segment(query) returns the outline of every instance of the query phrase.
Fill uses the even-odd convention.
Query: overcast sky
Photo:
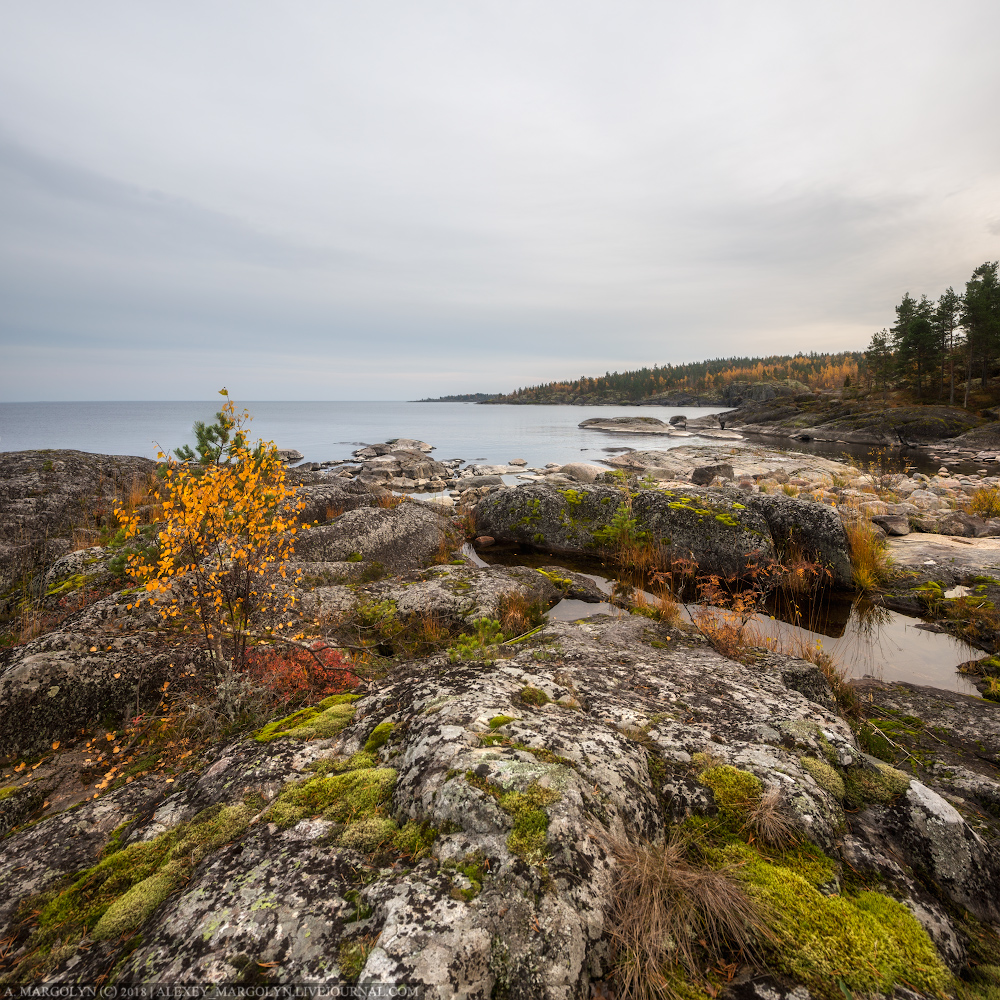
[[[1000,3],[983,2],[589,2],[585,0],[192,2],[0,0],[0,399],[208,399],[224,383],[238,399],[398,399],[460,391],[503,391],[549,379],[718,356],[864,348],[903,294],[961,289],[975,265],[1000,257]]]

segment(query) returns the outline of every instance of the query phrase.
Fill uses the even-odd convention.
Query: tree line
[[[715,392],[734,382],[798,381],[811,388],[838,388],[846,382],[857,381],[864,364],[863,352],[824,354],[814,352],[807,355],[721,358],[679,365],[656,365],[632,371],[606,373],[596,377],[582,376],[577,380],[552,382],[518,389],[509,394],[495,397],[492,402],[591,402],[647,399],[665,394],[698,394]]]
[[[1000,362],[1000,282],[997,261],[978,266],[960,294],[950,287],[934,302],[923,294],[918,301],[907,292],[895,309],[896,321],[892,327],[875,333],[865,354],[865,375],[870,388],[882,391],[884,399],[891,389],[908,389],[919,399],[947,399],[951,405],[955,405],[956,385],[964,384],[962,405],[967,407],[973,378],[981,376],[982,391],[989,392],[991,374]]]

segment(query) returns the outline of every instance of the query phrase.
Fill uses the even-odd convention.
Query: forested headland
[[[711,405],[731,399],[737,386],[762,383],[815,392],[833,392],[855,396],[879,395],[884,403],[945,403],[970,408],[988,407],[1000,400],[1000,281],[997,262],[987,262],[976,268],[960,293],[950,286],[934,300],[923,294],[917,299],[907,292],[895,309],[895,323],[874,334],[866,351],[721,358],[678,365],[668,364],[523,387],[507,394],[471,394],[442,397],[442,401],[527,404],[554,403],[586,405],[617,404]]]

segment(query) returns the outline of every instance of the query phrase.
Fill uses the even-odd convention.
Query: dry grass
[[[766,932],[756,906],[733,876],[733,868],[708,868],[690,861],[687,842],[675,834],[664,846],[643,841],[635,844],[617,838],[608,843],[619,864],[613,887],[610,927],[612,939],[618,951],[619,1000],[644,1000],[648,998],[677,997],[677,973],[684,973],[693,983],[703,982],[703,968],[724,962],[735,954],[750,952],[757,936]]]
[[[520,636],[534,628],[544,620],[540,611],[537,607],[529,603],[523,592],[517,591],[511,591],[501,596],[498,605],[498,617],[503,633],[507,636]]]
[[[341,506],[326,505],[324,517],[326,521],[331,521],[342,515],[345,509]]]
[[[757,840],[769,846],[780,847],[792,845],[798,841],[796,826],[788,819],[787,806],[780,788],[776,786],[769,786],[750,808],[745,826]]]
[[[878,531],[867,516],[860,511],[848,509],[848,515],[843,521],[849,544],[853,581],[856,588],[862,591],[869,591],[877,589],[888,581],[890,574],[888,550]]]
[[[377,506],[384,509],[394,509],[411,500],[407,495],[398,495],[387,492],[379,495],[376,500]]]

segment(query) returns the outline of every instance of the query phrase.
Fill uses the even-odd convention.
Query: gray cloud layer
[[[718,355],[863,348],[905,290],[936,294],[1000,252],[1000,132],[995,125],[1000,67],[993,49],[1000,18],[996,3],[752,4],[402,2],[262,4],[249,1],[159,4],[39,2],[0,7],[0,392],[3,399],[186,398],[209,396],[223,381],[243,398],[394,398],[461,390],[501,390],[543,379]]]

